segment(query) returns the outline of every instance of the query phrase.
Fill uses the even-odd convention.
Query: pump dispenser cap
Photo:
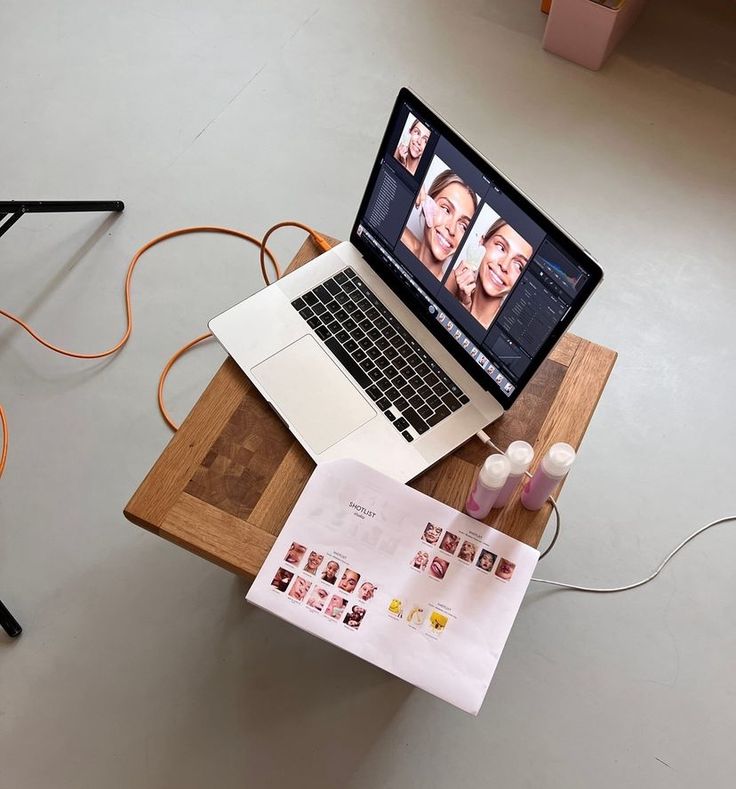
[[[576,453],[573,447],[566,443],[561,442],[553,445],[544,457],[542,463],[545,472],[551,477],[560,479],[566,476],[576,457]]]
[[[480,482],[486,487],[492,489],[499,489],[504,486],[508,478],[510,470],[510,464],[509,460],[505,455],[499,454],[491,454],[485,461],[480,471],[479,476]]]
[[[532,447],[528,442],[521,440],[510,442],[505,453],[510,463],[510,475],[517,476],[524,474],[528,469],[534,457],[534,451]]]

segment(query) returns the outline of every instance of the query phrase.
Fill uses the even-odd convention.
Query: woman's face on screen
[[[423,153],[429,138],[429,129],[418,121],[413,127],[410,132],[409,151],[412,158],[416,159],[420,158]]]
[[[486,252],[480,268],[480,285],[489,297],[499,297],[508,293],[521,274],[532,253],[532,247],[525,239],[508,225],[502,225],[484,244]]]
[[[464,184],[452,183],[440,191],[434,198],[437,206],[435,214],[433,226],[425,228],[425,238],[435,259],[439,262],[443,262],[453,255],[460,243],[470,223],[475,207],[473,200]]]

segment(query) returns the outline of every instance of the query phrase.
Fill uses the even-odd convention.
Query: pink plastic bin
[[[625,0],[622,6],[617,9],[607,8],[589,0],[553,0],[543,39],[544,49],[593,70],[598,70],[627,31],[634,23],[647,0]]]

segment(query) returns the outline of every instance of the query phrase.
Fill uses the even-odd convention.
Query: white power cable
[[[710,528],[725,522],[736,521],[736,515],[730,515],[715,520],[699,528],[687,537],[669,553],[653,573],[644,579],[628,585],[616,587],[588,587],[533,577],[532,581],[571,590],[594,593],[615,593],[635,589],[648,583],[658,576],[661,571],[668,563],[683,547],[700,534]],[[554,545],[560,533],[561,520],[556,501],[550,496],[548,499],[552,505],[556,518],[555,532],[551,543],[540,556],[540,559],[547,555]],[[503,453],[483,430],[477,432],[478,438],[485,444],[499,452]],[[524,472],[529,477],[533,476],[528,472]]]

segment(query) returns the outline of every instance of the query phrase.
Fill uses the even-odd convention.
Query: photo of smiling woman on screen
[[[524,270],[533,252],[532,245],[515,230],[489,206],[485,205],[477,220],[472,237],[468,238],[458,257],[458,261],[446,281],[445,286],[484,328],[488,328],[498,312],[505,298]]]
[[[394,158],[401,163],[408,172],[415,175],[430,136],[430,132],[427,126],[410,113],[394,154]]]
[[[478,200],[476,193],[464,180],[435,157],[423,186],[416,198],[414,208],[401,236],[401,241],[437,279],[441,279],[447,265],[460,245],[475,212]]]

